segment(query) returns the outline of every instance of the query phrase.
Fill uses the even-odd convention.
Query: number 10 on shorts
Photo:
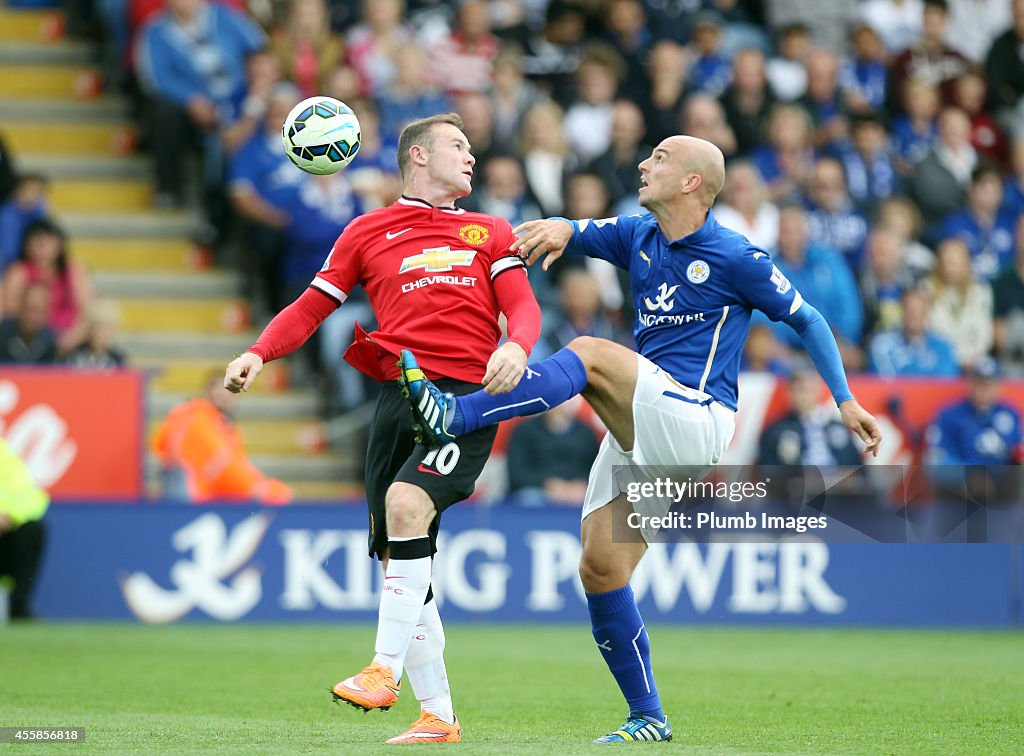
[[[422,466],[429,467],[433,466],[441,475],[448,475],[457,466],[460,456],[460,450],[458,446],[455,442],[450,442],[439,449],[431,450],[424,458]]]

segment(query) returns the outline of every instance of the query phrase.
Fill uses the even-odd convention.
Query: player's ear
[[[682,190],[684,194],[690,194],[697,191],[703,183],[701,175],[697,173],[691,173],[686,175],[683,185]]]
[[[414,165],[425,166],[428,162],[427,157],[429,153],[425,146],[416,144],[415,144],[410,147],[409,152],[411,161]]]

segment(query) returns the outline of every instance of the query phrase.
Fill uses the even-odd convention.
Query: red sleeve
[[[541,325],[541,312],[530,285],[525,269],[508,270],[494,278],[493,285],[498,305],[505,314],[508,322],[508,338],[522,347],[529,356],[540,333]]]
[[[272,319],[253,346],[247,351],[252,352],[267,362],[289,354],[294,351],[304,343],[327,317],[337,309],[338,303],[322,291],[310,287],[305,290],[301,296]]]

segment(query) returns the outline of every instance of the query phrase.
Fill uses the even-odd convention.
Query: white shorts
[[[610,433],[606,434],[590,474],[582,514],[583,518],[609,503],[625,490],[627,482],[651,480],[657,477],[679,472],[680,467],[691,469],[694,478],[703,474],[722,457],[730,442],[735,428],[735,412],[703,392],[682,385],[642,355],[637,355],[638,363],[637,383],[632,403],[635,439],[633,449],[626,453]],[[667,513],[670,501],[660,503],[648,502],[654,511],[638,511],[643,515],[661,516]]]

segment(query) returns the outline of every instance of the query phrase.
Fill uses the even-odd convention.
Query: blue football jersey
[[[579,230],[566,252],[586,255],[606,260],[629,272],[636,318],[634,333],[638,351],[683,384],[705,392],[730,408],[737,409],[737,384],[740,362],[752,310],[759,309],[776,322],[795,312],[803,302],[801,296],[771,260],[767,252],[755,246],[743,236],[718,224],[710,210],[702,228],[679,240],[666,240],[654,216],[648,213],[595,220],[578,220]]]
[[[963,400],[943,410],[927,430],[926,439],[933,453],[931,457],[934,464],[975,465],[1000,465],[1010,464],[1015,448],[1023,439],[1020,416],[1010,404],[998,402],[990,408],[980,409],[973,406],[969,400]]]

